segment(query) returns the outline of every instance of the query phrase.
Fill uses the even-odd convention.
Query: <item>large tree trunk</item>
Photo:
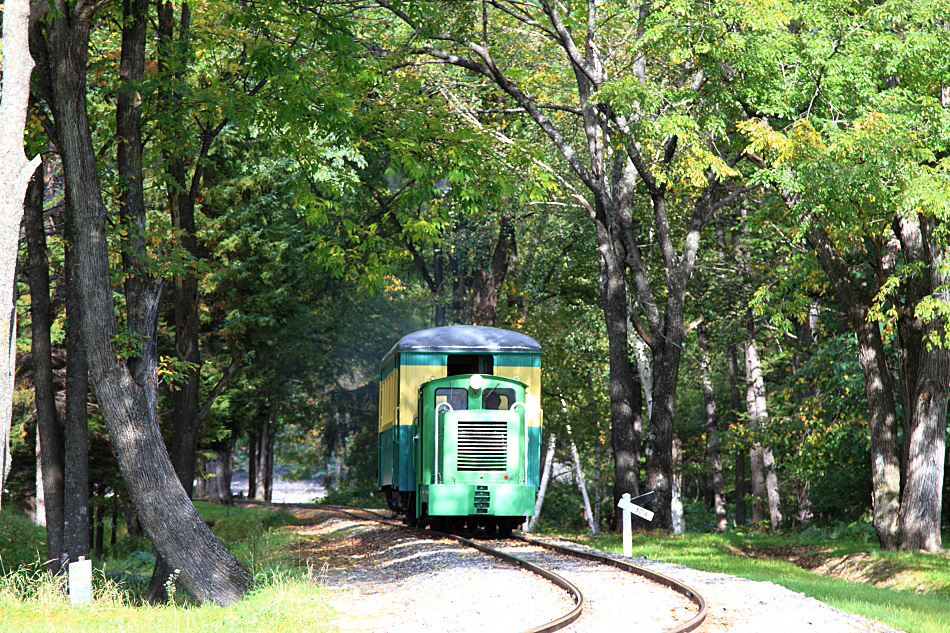
[[[63,551],[64,507],[64,473],[62,433],[56,411],[52,358],[49,265],[43,212],[44,172],[42,162],[30,183],[25,202],[24,224],[29,256],[29,281],[31,300],[31,344],[37,424],[37,444],[40,449],[39,462],[42,474],[41,482],[47,539],[48,559],[52,573],[59,573]]]
[[[847,265],[829,236],[819,225],[812,223],[806,234],[807,241],[815,253],[834,290],[836,298],[844,307],[857,340],[859,349],[858,357],[865,379],[865,390],[869,408],[869,424],[871,439],[871,451],[873,523],[880,544],[883,549],[897,548],[900,510],[900,459],[899,455],[896,411],[886,353],[877,321],[868,319],[870,300],[861,286],[855,282]]]
[[[31,162],[25,158],[23,142],[33,63],[28,46],[28,19],[31,5],[28,0],[7,0],[4,5],[2,24],[3,69],[0,90],[0,122],[3,132],[0,136],[0,492],[4,488],[11,464],[10,441],[14,384],[16,346],[15,277],[21,221],[23,214],[24,199],[28,184],[42,158],[37,155]]]
[[[637,430],[642,408],[642,398],[637,378],[630,361],[627,328],[628,313],[627,308],[626,283],[621,266],[617,262],[609,243],[602,243],[599,248],[602,256],[601,277],[601,295],[608,336],[611,444],[614,455],[614,525],[620,527],[622,520],[622,511],[617,505],[624,493],[634,497],[639,495],[640,444],[641,440]],[[599,227],[597,233],[603,237],[607,233]]]
[[[719,437],[718,418],[714,393],[708,346],[708,333],[705,323],[701,323],[697,329],[701,380],[701,390],[703,395],[705,414],[705,422],[713,496],[713,503],[716,520],[715,531],[724,532],[727,528],[727,519],[722,466]]]
[[[937,315],[926,321],[905,309],[901,321],[901,348],[902,390],[904,397],[905,456],[899,527],[899,547],[904,550],[943,551],[941,539],[941,522],[948,398],[950,391],[950,349],[931,342],[945,337],[946,319]],[[950,276],[945,273],[945,249],[937,242],[935,217],[922,215],[916,218],[906,217],[899,219],[898,229],[904,252],[909,261],[919,261],[928,265],[917,279],[908,280],[904,286],[908,302],[924,295],[932,295],[943,304],[950,303],[950,293],[946,289]],[[909,304],[916,306],[919,300]]]
[[[926,351],[928,359],[923,363],[914,418],[910,422],[910,441],[902,494],[899,537],[901,550],[943,551],[941,539],[941,521],[942,495],[947,424],[946,419],[948,388],[950,377],[950,351],[940,348]]]
[[[654,406],[649,431],[654,447],[654,453],[647,474],[647,489],[657,494],[655,523],[657,527],[672,527],[673,471],[673,425],[675,417],[675,403],[684,332],[682,296],[669,296],[663,322],[662,341],[654,341]]]
[[[229,605],[239,600],[254,582],[251,576],[211,533],[194,508],[174,472],[160,432],[157,414],[157,375],[151,375],[158,359],[154,358],[159,296],[130,305],[138,324],[151,330],[132,330],[143,339],[142,358],[132,368],[121,359],[127,351],[116,344],[119,332],[114,310],[105,221],[108,212],[103,202],[86,108],[86,76],[87,56],[95,6],[81,2],[69,6],[57,0],[46,24],[32,43],[48,55],[48,67],[44,69],[53,95],[50,101],[58,133],[65,174],[67,206],[73,212],[77,235],[73,247],[78,267],[83,340],[87,351],[91,382],[125,483],[148,536],[162,557],[180,571],[179,582],[196,601]]]
[[[476,302],[474,323],[494,327],[497,314],[500,292],[503,287],[508,271],[517,259],[517,247],[514,223],[512,216],[504,215],[500,219],[499,234],[488,270],[477,270],[474,275],[473,284]]]
[[[753,493],[756,498],[753,510],[753,521],[760,521],[765,518],[760,505],[767,501],[769,513],[771,531],[781,530],[783,517],[781,513],[777,477],[774,466],[774,460],[770,448],[757,441],[752,448],[752,476]],[[750,309],[747,313],[747,334],[745,360],[747,384],[747,403],[750,421],[760,430],[765,428],[768,423],[767,399],[755,335],[755,326],[753,316]]]

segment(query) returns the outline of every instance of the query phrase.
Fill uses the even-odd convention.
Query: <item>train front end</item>
[[[541,403],[541,348],[534,339],[521,333],[488,327],[458,325],[423,330],[404,336],[382,360],[380,378],[379,443],[378,468],[380,490],[385,493],[389,507],[413,525],[429,525],[441,530],[473,529],[506,533],[532,514],[540,477]]]
[[[427,517],[434,527],[456,528],[464,521],[468,526],[506,533],[533,513],[537,484],[529,479],[531,439],[526,416],[526,384],[510,378],[473,374],[448,377],[427,382],[421,387],[419,409],[422,413],[415,426],[414,443],[418,516]]]

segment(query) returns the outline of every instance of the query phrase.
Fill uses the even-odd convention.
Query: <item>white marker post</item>
[[[70,604],[84,604],[92,601],[92,569],[91,560],[80,557],[78,561],[69,563],[68,570],[68,589],[70,600]]]
[[[626,556],[632,556],[632,535],[631,514],[635,514],[648,521],[653,521],[654,513],[632,502],[629,493],[624,493],[617,505],[623,510],[622,518],[623,536],[623,554]],[[639,500],[647,496],[647,494],[637,498]]]

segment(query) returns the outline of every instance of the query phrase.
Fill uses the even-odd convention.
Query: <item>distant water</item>
[[[306,503],[321,499],[327,494],[326,489],[315,480],[287,481],[280,478],[279,474],[275,474],[272,495],[272,501],[276,503]],[[248,486],[248,476],[246,472],[233,472],[231,487],[233,496],[241,495],[247,498]]]

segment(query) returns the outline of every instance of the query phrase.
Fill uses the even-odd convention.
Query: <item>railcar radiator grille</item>
[[[507,423],[503,421],[459,421],[458,432],[457,471],[505,471],[507,467]]]

